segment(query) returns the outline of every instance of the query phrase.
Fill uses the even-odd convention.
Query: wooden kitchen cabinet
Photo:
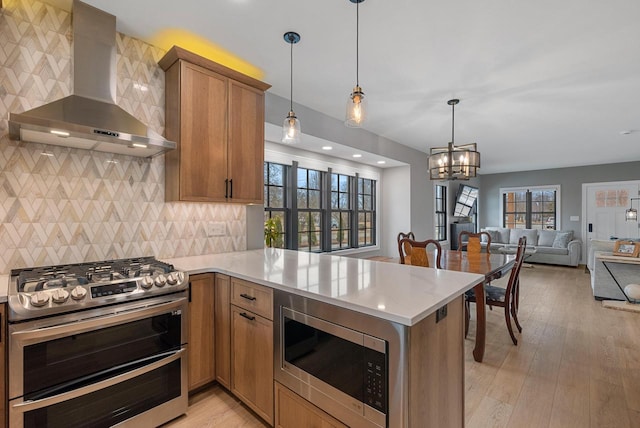
[[[166,175],[165,186],[165,200],[171,201],[263,203],[264,115],[264,92],[271,86],[262,82],[175,46],[160,60],[159,65],[165,70],[166,138],[177,142],[178,148],[165,154]]]
[[[273,303],[272,289],[232,278],[231,287],[231,391],[268,423],[273,425],[273,406],[274,402],[273,379],[273,357],[274,353],[273,332],[273,320],[264,316],[271,316]],[[272,309],[266,311],[267,306]]]
[[[301,427],[324,428],[346,428],[348,427],[325,412],[275,381],[275,428],[296,428]]]
[[[190,276],[189,303],[189,326],[188,345],[189,349],[188,386],[189,392],[211,382],[216,379],[214,345],[214,313],[215,299],[214,274],[207,273]]]
[[[222,274],[215,274],[215,308],[214,313],[215,335],[215,358],[216,380],[227,389],[231,390],[231,329],[230,296],[230,277]]]

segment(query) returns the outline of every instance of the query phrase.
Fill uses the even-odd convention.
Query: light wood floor
[[[640,314],[606,309],[592,297],[588,274],[582,269],[536,265],[521,271],[521,298],[520,319],[524,329],[517,346],[512,345],[504,321],[503,312],[498,308],[488,312],[487,347],[484,361],[476,364],[471,355],[475,331],[473,322],[466,342],[465,405],[466,427],[519,427],[640,428]],[[219,387],[215,386],[191,398],[188,413],[167,426],[172,428],[229,427],[265,427],[257,418],[234,398]]]

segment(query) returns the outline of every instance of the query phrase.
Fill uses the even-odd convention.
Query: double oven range
[[[184,413],[187,407],[187,346],[188,274],[150,257],[12,270],[8,293],[9,349],[8,403],[10,428],[56,427],[155,427]]]

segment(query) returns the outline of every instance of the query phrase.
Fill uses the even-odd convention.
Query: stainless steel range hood
[[[116,52],[116,20],[114,16],[79,1],[74,0],[72,10],[72,63],[73,95],[64,98],[19,114],[9,113],[9,130],[10,138],[25,141],[144,157],[154,156],[176,148],[176,143],[165,139],[115,104],[117,75]]]

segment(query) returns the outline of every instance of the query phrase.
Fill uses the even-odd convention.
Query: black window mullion
[[[352,233],[351,234],[351,244],[352,248],[358,248],[359,244],[358,240],[359,232],[358,228],[359,214],[359,197],[358,187],[359,175],[360,174],[356,173],[354,178],[351,183],[351,201],[353,209],[352,211],[351,226]]]
[[[289,203],[291,215],[288,227],[290,230],[288,248],[294,250],[298,250],[298,213],[299,215],[297,204],[297,188],[298,162],[293,160],[290,171],[291,171],[290,177],[288,177],[289,199]]]
[[[329,252],[332,250],[331,235],[331,215],[332,211],[331,206],[331,179],[332,169],[328,168],[327,172],[321,172],[321,210],[322,208],[321,217],[322,224],[321,245],[321,251],[325,252]]]

